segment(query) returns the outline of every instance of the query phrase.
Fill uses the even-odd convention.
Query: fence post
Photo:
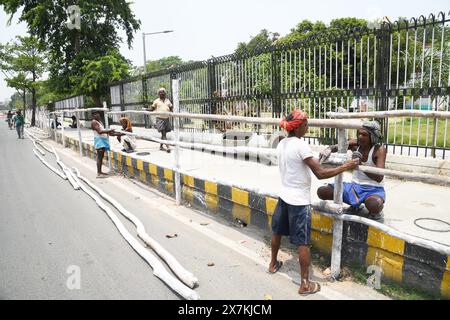
[[[335,218],[333,222],[333,243],[332,247],[331,270],[331,275],[335,280],[339,277],[341,270],[341,259],[342,247],[343,229],[343,225],[344,221],[340,219]],[[334,200],[335,203],[341,205],[343,204],[343,173],[335,177]],[[345,129],[338,129],[338,139],[339,153],[346,153],[348,148],[347,139],[347,133]]]
[[[180,149],[178,144],[175,147],[174,161],[175,159],[175,168],[174,172],[175,176],[175,187],[176,205],[181,205],[181,176],[179,171],[180,167],[179,162],[179,155],[180,157],[179,151]],[[179,105],[179,79],[172,79],[172,87],[174,111],[175,113],[179,113],[180,106]],[[180,118],[173,118],[174,126],[174,132],[175,142],[179,143],[179,126]]]
[[[148,103],[148,95],[147,80],[145,76],[142,79],[142,92],[143,108],[145,108]],[[144,126],[146,129],[149,128],[149,117],[146,115],[144,115]]]
[[[281,87],[280,60],[280,55],[279,51],[273,51],[271,55],[272,81],[272,117],[276,118],[281,116],[281,99],[280,95],[281,91],[280,85]]]
[[[383,22],[379,30],[375,31],[379,34],[379,49],[378,47],[379,56],[375,58],[377,61],[377,83],[375,88],[376,104],[376,111],[386,111],[389,109],[388,100],[389,102],[388,84],[390,83],[389,74],[389,70],[390,42],[391,26],[388,22]],[[388,132],[389,120],[388,118],[381,120],[381,126],[385,136],[387,140],[385,141],[389,142]]]
[[[210,114],[216,114],[217,112],[217,108],[215,99],[221,96],[221,92],[219,95],[217,88],[216,76],[215,71],[215,64],[216,64],[214,59],[209,59],[207,62],[208,74],[209,104],[209,108]],[[213,131],[214,127],[213,121],[209,121],[209,129]]]

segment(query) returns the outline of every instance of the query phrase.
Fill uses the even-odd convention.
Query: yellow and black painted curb
[[[344,230],[342,248],[342,264],[357,264],[363,266],[375,265],[381,268],[383,281],[400,283],[421,289],[434,295],[450,299],[450,257],[391,236],[376,228],[353,222],[344,222]],[[247,224],[261,228],[271,233],[271,223],[277,202],[275,198],[230,186],[214,182],[203,180],[187,175],[181,175],[183,200],[198,208],[204,209],[212,214],[218,214],[234,221],[238,219]],[[170,169],[165,168],[132,157],[119,152],[111,152],[112,166],[115,171],[140,181],[159,190],[170,196],[174,197],[174,172]],[[331,255],[333,227],[333,219],[313,211],[312,222],[312,245],[325,255]],[[92,144],[83,143],[83,155],[95,159],[95,151]],[[66,146],[78,151],[78,141],[70,138],[66,138]]]

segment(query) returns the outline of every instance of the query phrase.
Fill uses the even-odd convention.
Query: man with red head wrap
[[[301,276],[301,285],[298,291],[301,295],[313,294],[320,291],[320,284],[309,281],[311,233],[311,170],[318,179],[327,179],[357,167],[359,160],[352,160],[337,168],[326,169],[322,168],[318,160],[314,158],[310,146],[302,138],[308,130],[308,114],[299,110],[293,110],[279,125],[288,132],[288,137],[279,142],[277,149],[279,168],[282,185],[279,195],[279,199],[272,220],[272,254],[268,272],[275,273],[279,270],[282,264],[277,258],[282,236],[290,236],[290,242],[298,248]]]

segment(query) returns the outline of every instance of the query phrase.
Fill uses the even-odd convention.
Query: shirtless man
[[[103,160],[105,153],[110,150],[110,145],[108,139],[108,135],[112,134],[114,133],[114,129],[105,130],[101,122],[100,111],[92,111],[93,119],[91,124],[91,128],[94,132],[94,146],[97,152],[97,178],[104,178],[109,176],[102,172],[102,168]]]
[[[386,195],[383,181],[385,176],[367,173],[358,170],[354,171],[353,178],[351,183],[344,183],[344,189],[343,202],[351,206],[349,213],[358,213],[363,203],[369,212],[369,218],[378,221],[382,219],[382,212],[386,199]],[[368,121],[364,123],[362,128],[358,130],[357,136],[357,140],[349,140],[349,150],[354,151],[354,158],[359,158],[361,161],[361,165],[384,169],[386,160],[387,152],[386,148],[382,144],[382,136],[380,126],[377,121]],[[333,200],[334,195],[334,185],[330,185],[319,188],[317,192],[320,199],[325,200]],[[337,146],[330,147],[331,152],[337,152]]]

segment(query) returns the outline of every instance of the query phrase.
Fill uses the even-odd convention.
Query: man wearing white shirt
[[[313,294],[320,291],[320,284],[309,281],[310,254],[311,216],[311,170],[319,180],[330,178],[357,167],[359,163],[359,159],[352,160],[339,167],[327,169],[322,167],[317,159],[313,158],[313,154],[309,145],[301,139],[306,133],[308,129],[308,114],[299,110],[295,110],[286,118],[282,122],[280,126],[288,132],[288,137],[282,140],[277,148],[279,167],[282,185],[279,195],[279,200],[272,221],[272,255],[268,272],[273,274],[279,270],[282,264],[277,258],[282,236],[289,236],[292,244],[298,247],[301,279],[301,285],[298,292],[302,295]]]

